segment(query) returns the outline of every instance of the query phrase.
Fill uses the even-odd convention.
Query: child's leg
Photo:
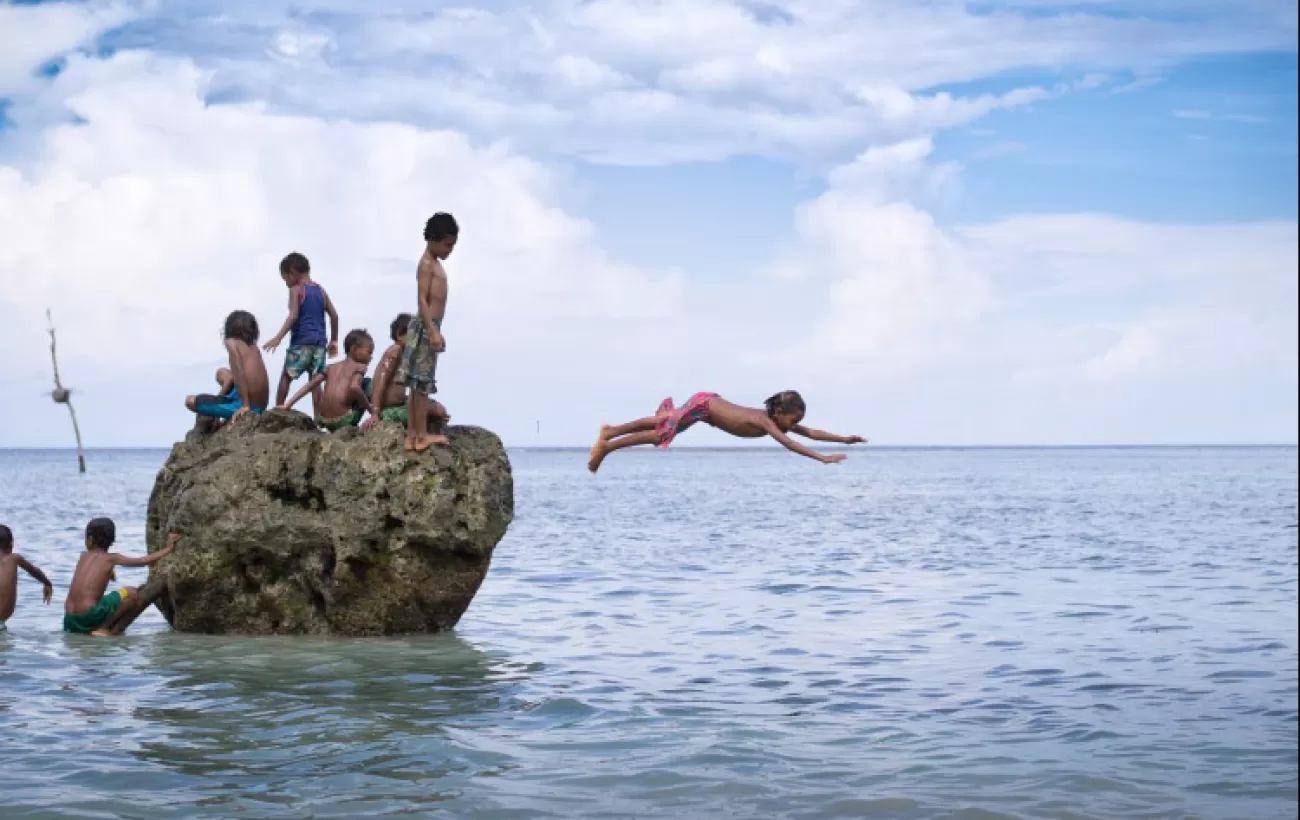
[[[420,452],[435,444],[447,444],[448,440],[444,435],[431,434],[427,431],[429,396],[421,389],[413,389],[408,399],[409,406],[408,415],[408,441],[410,449]]]
[[[137,596],[139,592],[138,588],[132,587],[122,587],[121,592],[122,598],[116,610],[98,629],[92,631],[90,635],[103,637],[112,636],[115,627],[129,609],[128,602]]]
[[[275,407],[280,407],[284,405],[287,399],[292,380],[287,370],[281,372],[280,380],[277,388],[276,401]],[[313,393],[313,400],[316,398]],[[314,416],[314,406],[313,408],[313,418]]]
[[[600,439],[606,440],[634,433],[654,430],[659,420],[658,415],[639,419],[617,426],[603,425],[600,432]]]
[[[638,432],[616,438],[607,439],[603,438],[598,439],[591,449],[589,457],[588,467],[591,472],[597,472],[605,457],[614,451],[628,447],[643,445],[656,445],[659,441],[659,435],[654,429]]]

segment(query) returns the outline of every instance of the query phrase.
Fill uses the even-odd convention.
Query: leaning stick
[[[76,439],[79,470],[82,474],[86,472],[84,453],[76,415],[71,402],[71,390],[63,388],[60,378],[57,363],[55,330],[52,323],[51,311],[47,309],[48,332],[51,340],[50,347],[53,369],[55,388],[51,395],[55,402],[66,405],[70,413]]]

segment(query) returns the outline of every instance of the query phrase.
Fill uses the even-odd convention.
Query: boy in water
[[[789,450],[827,464],[841,462],[847,457],[843,454],[823,455],[807,448],[787,436],[790,432],[813,440],[848,444],[862,443],[867,440],[860,436],[841,436],[801,426],[807,405],[796,391],[784,391],[766,399],[764,410],[738,406],[712,393],[696,393],[680,408],[674,408],[671,398],[664,400],[655,415],[614,427],[604,425],[590,451],[588,467],[594,474],[609,453],[631,446],[651,444],[666,449],[676,436],[697,422],[703,422],[738,437],[751,438],[770,436]]]
[[[188,396],[185,401],[186,407],[197,415],[236,420],[251,412],[259,414],[265,410],[269,397],[269,379],[257,344],[259,330],[255,317],[246,311],[236,310],[227,317],[223,331],[230,367],[217,370],[216,376],[221,392],[216,395],[204,394]]]
[[[114,567],[144,567],[157,562],[172,552],[179,538],[175,533],[169,535],[166,546],[154,553],[141,557],[129,557],[107,551],[115,541],[115,523],[109,518],[97,518],[90,521],[86,528],[85,544],[86,550],[78,561],[65,603],[64,632],[102,636],[110,635],[110,622],[122,603],[137,592],[135,588],[127,587],[105,594],[108,583],[115,578]]]
[[[327,354],[331,358],[337,355],[338,317],[334,307],[325,290],[311,279],[309,262],[304,255],[296,252],[287,255],[280,264],[281,276],[289,290],[288,316],[280,331],[263,346],[267,352],[275,352],[286,334],[290,334],[290,342],[277,391],[276,404],[283,405],[292,383],[304,374],[314,378],[325,370]],[[313,394],[313,410],[318,413],[321,396],[317,389]],[[327,347],[325,332],[325,317],[328,313],[330,324],[330,333]]]
[[[429,218],[424,230],[425,249],[418,266],[418,313],[410,321],[400,364],[396,374],[398,383],[410,388],[407,400],[408,420],[404,450],[420,452],[431,446],[449,443],[446,436],[428,433],[428,404],[430,395],[436,393],[436,370],[438,355],[445,351],[445,340],[441,331],[448,292],[447,275],[441,262],[450,256],[458,239],[458,226],[451,214],[439,212]]]
[[[36,580],[42,583],[44,603],[48,606],[52,596],[53,588],[49,580],[40,569],[30,563],[22,556],[13,552],[13,535],[9,527],[0,524],[0,632],[6,631],[6,621],[12,616],[16,606],[17,583],[18,579],[17,571],[20,567]]]
[[[308,392],[314,391],[324,384],[323,395],[315,416],[316,423],[327,430],[334,431],[357,425],[365,412],[375,412],[363,388],[363,377],[373,356],[374,342],[366,330],[354,330],[347,334],[344,344],[346,358],[327,367],[323,373],[316,375],[294,395],[288,403],[280,405],[279,409],[288,410]]]
[[[372,429],[381,420],[398,422],[404,426],[408,424],[407,391],[395,380],[395,372],[404,347],[409,325],[413,316],[408,313],[400,313],[390,325],[390,337],[393,343],[385,352],[376,367],[374,379],[370,384],[371,415],[361,426],[364,431]],[[429,411],[429,429],[439,432],[444,429],[450,419],[445,409],[437,400],[431,400]]]

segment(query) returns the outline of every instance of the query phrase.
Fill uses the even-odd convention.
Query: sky
[[[438,393],[456,422],[492,428],[511,446],[587,445],[599,426],[651,414],[662,399],[708,390],[753,407],[782,389],[804,394],[810,425],[888,445],[1295,443],[1297,427],[1297,10],[1290,0],[925,0],[468,0],[415,4],[385,0],[94,0],[90,2],[0,3],[0,350],[0,447],[71,445],[68,415],[53,403],[45,309],[58,327],[60,364],[89,447],[168,446],[193,425],[183,397],[213,388],[225,314],[247,308],[270,338],[287,313],[277,262],[290,251],[304,252],[341,313],[342,332],[361,326],[382,340],[394,315],[413,309],[423,223],[436,211],[452,211],[462,231],[448,268],[450,288]],[[704,428],[679,443],[717,446],[734,441]],[[284,350],[266,357],[274,381]]]

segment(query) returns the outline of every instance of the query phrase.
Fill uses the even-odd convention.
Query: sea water
[[[0,817],[468,817],[1285,818],[1297,814],[1297,451],[1293,448],[1216,449],[855,450],[843,465],[824,466],[773,450],[620,452],[594,477],[581,451],[513,451],[517,515],[472,606],[453,634],[401,639],[242,638],[174,634],[152,610],[121,640],[62,635],[61,606],[89,517],[108,514],[118,522],[120,551],[140,553],[147,498],[166,451],[91,452],[84,477],[70,452],[0,451],[0,520],[14,529],[20,551],[50,574],[57,590],[51,607],[41,606],[39,585],[22,576],[18,609],[0,640]]]

